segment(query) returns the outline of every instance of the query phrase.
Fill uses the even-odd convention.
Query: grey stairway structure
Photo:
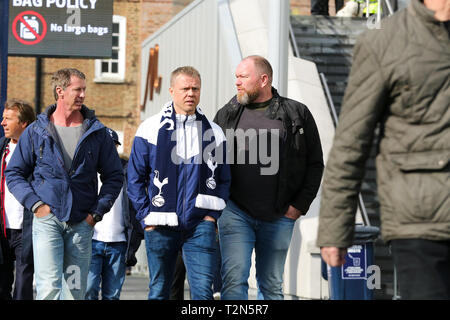
[[[348,77],[351,69],[353,48],[359,34],[367,29],[365,18],[346,18],[322,16],[293,16],[291,18],[291,35],[295,40],[294,46],[300,58],[312,61],[316,64],[319,73],[324,74],[337,114],[339,115]],[[379,266],[381,271],[381,289],[374,291],[374,299],[382,300],[395,298],[394,285],[394,269],[389,247],[379,238],[375,243],[374,250],[375,264]],[[366,174],[363,181],[361,193],[363,198],[370,224],[374,226],[380,226],[380,216],[376,185],[375,157],[377,145],[377,134],[366,167]]]

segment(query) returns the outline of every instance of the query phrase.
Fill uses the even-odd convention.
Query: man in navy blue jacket
[[[8,188],[23,206],[34,213],[33,226],[33,246],[37,299],[84,299],[91,255],[91,243],[94,224],[102,219],[103,214],[109,211],[121,189],[123,181],[123,171],[118,154],[105,126],[95,117],[94,112],[83,105],[86,87],[85,74],[75,69],[61,69],[52,75],[52,85],[56,103],[50,106],[23,133],[6,171],[6,177]],[[100,175],[102,186],[98,194],[97,171]]]

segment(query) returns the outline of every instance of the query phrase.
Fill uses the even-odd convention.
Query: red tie
[[[2,158],[1,175],[1,184],[0,188],[1,200],[1,223],[3,227],[3,232],[6,239],[6,222],[5,201],[5,171],[7,164],[6,159],[9,153],[9,145],[6,145],[5,151]]]

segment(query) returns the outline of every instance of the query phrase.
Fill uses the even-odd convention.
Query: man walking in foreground
[[[56,102],[39,115],[37,120],[24,131],[6,171],[7,183],[9,189],[23,206],[34,213],[33,226],[33,246],[37,299],[84,299],[91,255],[91,243],[94,224],[102,219],[103,214],[109,211],[121,189],[123,181],[123,173],[121,163],[113,142],[105,127],[83,103],[85,98],[86,87],[85,74],[75,69],[61,69],[52,75],[52,88]],[[103,184],[99,193],[97,188],[97,171]]]
[[[381,21],[381,29],[368,31],[360,36],[355,47],[353,64],[333,145],[329,157],[324,178],[317,244],[321,249],[323,259],[331,266],[343,265],[347,247],[352,245],[358,194],[376,126],[380,124],[379,154],[376,159],[378,194],[380,203],[382,239],[391,245],[394,262],[397,272],[400,295],[402,299],[450,299],[450,69],[450,0],[411,0],[410,6]]]

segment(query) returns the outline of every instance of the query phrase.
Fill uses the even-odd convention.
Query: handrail
[[[394,269],[393,272],[393,287],[394,291],[393,295],[392,300],[397,300],[401,299],[401,296],[399,295],[398,284],[398,278],[396,266],[397,265],[393,264]],[[389,254],[392,255],[391,244],[389,246]]]
[[[323,73],[319,73],[321,81],[325,91],[328,103],[334,122],[335,128],[337,127],[338,122],[338,118],[337,114],[336,109],[332,100],[331,96],[325,75]],[[369,218],[366,209],[362,196],[361,192],[359,192],[358,197],[358,204],[360,209],[363,222],[365,226],[371,226]]]
[[[300,55],[296,41],[296,39],[295,35],[293,31],[292,25],[289,20],[289,32],[290,40],[291,40],[294,51],[295,57],[301,58],[300,57]]]
[[[381,19],[381,2],[384,1],[387,7],[389,12],[389,16],[395,13],[390,2],[390,0],[380,0],[378,1],[377,2],[377,21],[378,23]],[[370,17],[369,16],[369,1],[371,0],[366,0],[366,18]]]
[[[389,12],[389,16],[390,15],[394,14],[394,11],[391,5],[390,0],[384,0],[388,9]]]
[[[337,113],[333,102],[331,96],[325,75],[322,73],[319,74],[322,81],[322,85],[323,85],[325,90],[329,106],[333,119],[335,128],[337,127],[338,119]]]

